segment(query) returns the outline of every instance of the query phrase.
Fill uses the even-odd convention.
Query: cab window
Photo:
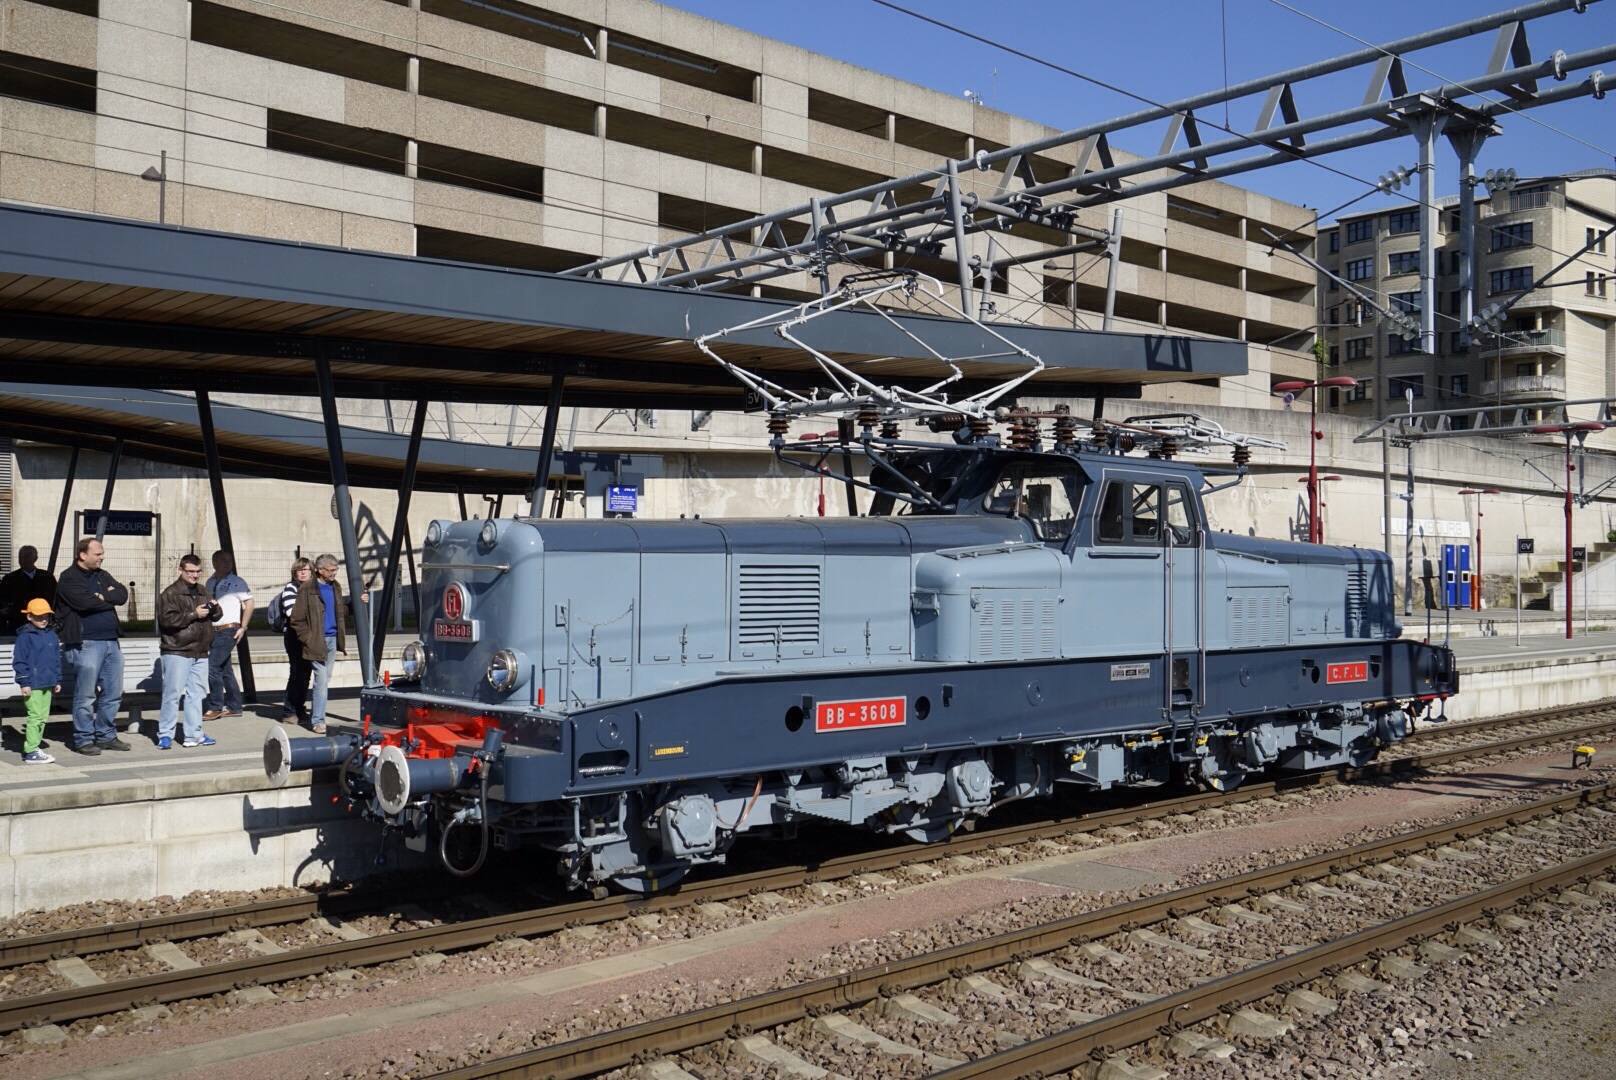
[[[1020,516],[1030,520],[1040,539],[1051,542],[1062,542],[1070,536],[1076,519],[1074,499],[1076,470],[1055,468],[1043,463],[1018,463],[1006,467],[1001,473],[984,504],[986,513],[1015,517]]]
[[[1166,486],[1167,522],[1174,546],[1187,546],[1193,543],[1195,533],[1195,511],[1191,495],[1188,488],[1178,483]]]
[[[1095,530],[1095,542],[1103,544],[1124,544],[1138,546],[1154,546],[1162,543],[1163,488],[1156,484],[1121,481],[1112,481],[1106,485],[1101,500]],[[1169,525],[1174,525],[1173,514],[1183,512],[1182,505],[1176,509],[1170,501],[1166,512]]]

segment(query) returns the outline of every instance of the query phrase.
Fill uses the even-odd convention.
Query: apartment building
[[[1534,418],[1557,402],[1616,396],[1616,243],[1598,236],[1616,222],[1616,170],[1596,169],[1559,176],[1523,178],[1512,189],[1477,198],[1475,308],[1515,300],[1497,331],[1478,331],[1467,340],[1460,328],[1458,199],[1443,200],[1437,244],[1437,353],[1427,356],[1334,280],[1320,281],[1320,319],[1333,373],[1359,378],[1357,388],[1334,393],[1341,412],[1378,417],[1406,409],[1406,393],[1413,391],[1416,411],[1496,405],[1508,420],[1518,408]],[[1385,308],[1419,314],[1419,207],[1406,206],[1343,217],[1320,233],[1321,265],[1376,298]],[[1569,266],[1546,278],[1550,270],[1587,243],[1594,245]]]
[[[1029,121],[642,0],[0,0],[0,199],[300,241],[553,271],[758,214],[1053,133]],[[1116,329],[1231,337],[1254,343],[1253,378],[1241,405],[1266,394],[1267,375],[1309,372],[1316,277],[1300,260],[1269,256],[1262,228],[1314,238],[1307,210],[1215,181],[1124,202]],[[972,252],[997,270],[978,280],[993,318],[1098,328],[1107,267],[1091,255],[1037,257],[1062,237],[1019,232],[974,237]],[[1071,174],[1077,148],[1068,146],[1032,160],[1039,180]],[[817,293],[813,280],[778,278],[765,292],[789,298]],[[954,283],[953,259],[908,264]],[[1108,228],[1111,206],[1082,213],[1080,224]],[[971,174],[985,195],[1001,181],[992,171]]]

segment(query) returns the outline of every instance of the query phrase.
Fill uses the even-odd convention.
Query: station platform
[[[14,698],[4,702],[0,752],[0,916],[99,898],[145,898],[208,889],[243,890],[358,878],[379,868],[413,864],[417,858],[394,841],[383,851],[376,830],[343,807],[331,782],[297,772],[283,789],[268,789],[261,768],[264,731],[279,723],[278,682],[259,679],[272,705],[249,706],[244,716],[207,721],[204,729],[219,742],[215,747],[161,751],[155,746],[156,705],[148,697],[119,718],[137,729],[122,736],[134,749],[86,758],[68,748],[71,724],[60,702],[45,733],[55,765],[21,765],[21,717]],[[1450,643],[1460,662],[1461,694],[1447,703],[1447,719],[1463,720],[1616,697],[1616,628],[1616,613],[1591,614],[1589,635],[1565,641],[1563,617],[1537,612],[1522,620],[1521,645],[1515,643],[1513,618],[1492,637],[1476,613],[1455,613]],[[335,690],[327,714],[332,729],[356,724],[358,665],[350,660],[349,688]],[[1419,640],[1425,627],[1409,619],[1404,632]],[[1442,641],[1442,625],[1433,619],[1433,641]]]

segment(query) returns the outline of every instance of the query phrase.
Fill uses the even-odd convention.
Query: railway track
[[[1364,768],[1245,784],[1236,791],[1204,793],[959,835],[946,844],[923,847],[912,845],[830,858],[807,865],[781,866],[686,885],[677,892],[658,896],[621,896],[559,904],[371,936],[344,935],[341,917],[373,910],[379,898],[371,890],[348,890],[0,941],[0,969],[154,946],[169,963],[188,959],[173,943],[225,933],[241,935],[258,953],[221,963],[184,966],[135,977],[0,999],[0,1032],[103,1015],[142,1005],[160,1004],[304,978],[343,968],[357,968],[481,947],[504,939],[543,937],[575,926],[604,924],[632,916],[742,898],[758,893],[893,871],[917,864],[1203,811],[1352,781],[1453,764],[1471,758],[1501,755],[1555,742],[1589,739],[1616,731],[1616,702],[1603,702],[1530,718],[1512,717],[1420,731],[1415,741],[1450,740],[1525,723],[1535,730],[1507,740],[1450,748],[1372,763]],[[252,931],[312,919],[340,938],[292,950],[277,949]],[[1591,713],[1603,718],[1563,727],[1561,721]]]
[[[844,1074],[873,1048],[894,1063],[884,1074],[966,1077],[1056,1076],[1099,1058],[1127,1066],[1135,1076],[1168,1076],[1167,1072],[1120,1060],[1121,1050],[1160,1040],[1185,1058],[1233,1054],[1218,1032],[1277,1038],[1291,1023],[1250,1007],[1278,994],[1296,1011],[1324,1016],[1337,1002],[1304,984],[1335,992],[1376,988],[1379,979],[1413,978],[1517,927],[1503,911],[1522,901],[1553,897],[1591,908],[1615,893],[1616,849],[1610,843],[1616,813],[1604,808],[1616,797],[1615,783],[1417,831],[896,961],[439,1074],[436,1080],[502,1080],[592,1077],[660,1058],[662,1080],[690,1077],[674,1054],[706,1074],[771,1064],[793,1075]],[[1258,926],[1233,949],[1215,950],[1212,939]],[[1395,907],[1412,913],[1380,922],[1367,912]],[[1351,968],[1368,960],[1380,961],[1373,978]],[[1246,956],[1260,936],[1274,955]],[[1484,879],[1454,897],[1461,875]],[[1209,1033],[1193,1027],[1221,1016],[1224,1024]],[[1394,955],[1413,946],[1415,958]]]

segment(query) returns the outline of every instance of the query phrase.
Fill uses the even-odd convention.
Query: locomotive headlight
[[[514,651],[509,649],[501,649],[494,654],[487,669],[486,678],[489,684],[496,692],[507,693],[517,688],[522,678],[522,667],[520,659]]]
[[[496,520],[490,519],[484,525],[479,534],[479,542],[484,549],[490,549],[494,547],[498,537],[498,528]]]
[[[425,543],[429,546],[436,546],[442,541],[444,529],[442,522],[435,519],[428,526],[425,536]]]
[[[427,664],[427,653],[424,643],[420,640],[415,640],[406,645],[402,650],[401,659],[401,665],[403,678],[408,681],[418,681],[423,677]]]

